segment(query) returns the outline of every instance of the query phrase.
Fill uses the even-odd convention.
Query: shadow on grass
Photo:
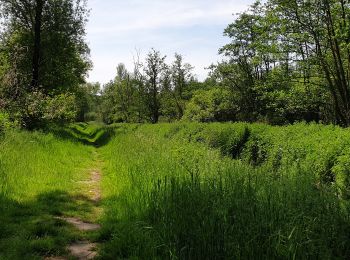
[[[101,126],[95,125],[91,126],[87,124],[83,123],[78,123],[80,124],[75,124],[67,127],[61,126],[51,126],[46,129],[46,132],[54,134],[58,138],[67,140],[75,142],[79,142],[85,145],[89,145],[97,147],[103,146],[109,143],[109,142],[113,137],[115,133],[114,128],[106,126]]]
[[[22,203],[12,200],[0,194],[0,259],[41,259],[46,256],[64,255],[68,254],[65,249],[69,243],[78,239],[82,235],[62,220],[55,218],[55,216],[69,215],[71,213],[79,214],[79,212],[92,212],[93,208],[92,202],[83,195],[73,196],[65,192],[59,191],[53,191],[41,194],[33,201]]]

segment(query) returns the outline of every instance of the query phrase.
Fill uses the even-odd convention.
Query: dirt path
[[[79,181],[77,181],[77,185],[81,188],[84,194],[86,202],[92,204],[93,212],[93,216],[91,222],[87,222],[78,217],[70,216],[58,216],[54,218],[64,221],[69,224],[75,229],[83,233],[97,231],[102,227],[99,224],[95,223],[98,219],[102,212],[100,205],[101,197],[101,189],[100,185],[101,179],[101,162],[98,158],[98,154],[95,150],[94,155],[95,160],[93,168],[89,170],[89,175],[87,179]],[[97,244],[93,242],[86,240],[79,240],[74,242],[67,246],[67,252],[69,252],[69,257],[73,257],[80,260],[87,260],[94,259],[97,255]],[[67,260],[71,258],[62,257],[61,255],[56,257],[50,257],[44,259],[46,260]]]

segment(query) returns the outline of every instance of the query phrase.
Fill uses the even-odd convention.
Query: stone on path
[[[69,217],[58,217],[56,218],[64,221],[72,225],[78,229],[78,230],[83,231],[95,231],[100,229],[102,227],[98,224],[91,223],[85,222],[77,218]]]
[[[88,260],[93,259],[97,256],[97,252],[95,251],[96,247],[96,245],[95,243],[91,243],[87,241],[80,241],[70,245],[68,248],[69,251],[72,256],[77,258],[80,260]]]

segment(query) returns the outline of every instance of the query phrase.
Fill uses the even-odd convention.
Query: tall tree
[[[350,36],[349,32],[350,6],[348,1],[340,0],[316,0],[312,1],[304,0],[295,0],[291,1],[283,0],[270,0],[270,4],[274,6],[274,11],[283,19],[288,20],[288,40],[296,46],[299,46],[299,52],[295,52],[295,63],[300,65],[300,55],[302,62],[307,64],[307,75],[303,77],[308,80],[312,77],[320,79],[318,83],[321,88],[326,88],[332,99],[333,110],[335,122],[342,125],[350,125],[350,119]],[[310,70],[310,66],[314,68]]]
[[[68,93],[78,93],[80,85],[85,83],[85,77],[91,66],[89,58],[89,49],[84,39],[88,12],[86,0],[0,0],[1,12],[4,18],[3,23],[4,30],[1,36],[1,54],[5,57],[1,65],[4,72],[1,76],[2,84],[2,96],[11,101],[6,103],[16,110],[13,114],[20,114],[25,118],[27,112],[25,106],[29,94],[39,91],[48,96],[53,96]]]
[[[5,18],[4,25],[5,30],[2,36],[2,51],[11,53],[20,50],[22,54],[21,70],[24,74],[31,75],[30,82],[27,82],[26,86],[36,86],[41,85],[44,90],[48,92],[57,91],[65,91],[74,89],[79,83],[83,83],[86,74],[91,65],[88,57],[89,53],[89,49],[84,40],[88,12],[86,0],[0,0],[1,10]]]
[[[231,42],[220,49],[219,52],[228,58],[227,62],[223,62],[218,66],[218,70],[222,76],[224,85],[229,86],[234,95],[238,94],[241,111],[241,120],[248,121],[253,121],[257,119],[257,114],[259,107],[259,102],[255,87],[258,81],[265,79],[270,72],[271,68],[271,64],[273,64],[272,57],[266,50],[268,40],[264,37],[263,33],[265,24],[264,17],[264,9],[260,2],[256,2],[248,11],[242,14],[231,24],[225,29],[224,34],[231,38]]]
[[[159,96],[162,86],[163,76],[167,66],[166,67],[165,60],[166,56],[162,56],[159,51],[152,49],[148,54],[146,58],[146,63],[144,69],[145,74],[146,78],[146,86],[147,92],[150,117],[152,123],[157,123],[159,119],[160,113],[160,100]]]
[[[241,119],[250,121],[272,116],[283,118],[290,122],[297,120],[319,120],[320,117],[327,122],[333,122],[343,125],[350,125],[350,57],[350,44],[349,29],[350,5],[344,0],[268,0],[263,4],[259,1],[252,5],[249,10],[239,15],[235,21],[226,28],[225,34],[233,40],[219,51],[228,58],[217,67],[220,84],[231,88],[232,93],[240,96],[239,106],[244,115]]]
[[[193,67],[188,63],[184,63],[182,55],[176,53],[175,55],[175,59],[171,67],[172,80],[174,97],[177,109],[177,119],[181,119],[184,113],[185,105],[185,93],[187,89],[186,89],[190,82],[194,80],[194,76],[192,74]]]
[[[31,85],[32,89],[36,89],[38,87],[39,81],[39,64],[40,60],[41,44],[41,37],[43,8],[45,0],[36,0],[35,14],[34,31],[34,41],[33,56],[33,60],[32,71],[33,69],[32,80]]]

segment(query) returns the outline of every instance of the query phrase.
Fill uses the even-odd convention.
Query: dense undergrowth
[[[31,132],[15,130],[7,127],[0,135],[0,259],[41,259],[45,256],[66,254],[65,246],[81,236],[62,221],[53,216],[68,215],[80,215],[87,218],[91,211],[91,205],[80,195],[82,191],[79,185],[78,181],[89,175],[88,169],[93,159],[93,147],[82,144],[79,138],[74,139],[56,131],[35,131]],[[68,129],[60,127],[63,134]],[[69,129],[75,128],[80,125],[71,125]]]
[[[241,124],[174,124],[152,125],[116,125],[116,137],[101,150],[107,160],[103,180],[104,202],[106,211],[101,239],[105,242],[101,252],[101,259],[131,258],[152,259],[252,259],[258,258],[273,259],[292,259],[313,258],[326,259],[343,258],[350,255],[350,226],[348,198],[349,192],[350,132],[346,129],[330,126],[300,124],[284,127],[274,127],[257,124]]]

